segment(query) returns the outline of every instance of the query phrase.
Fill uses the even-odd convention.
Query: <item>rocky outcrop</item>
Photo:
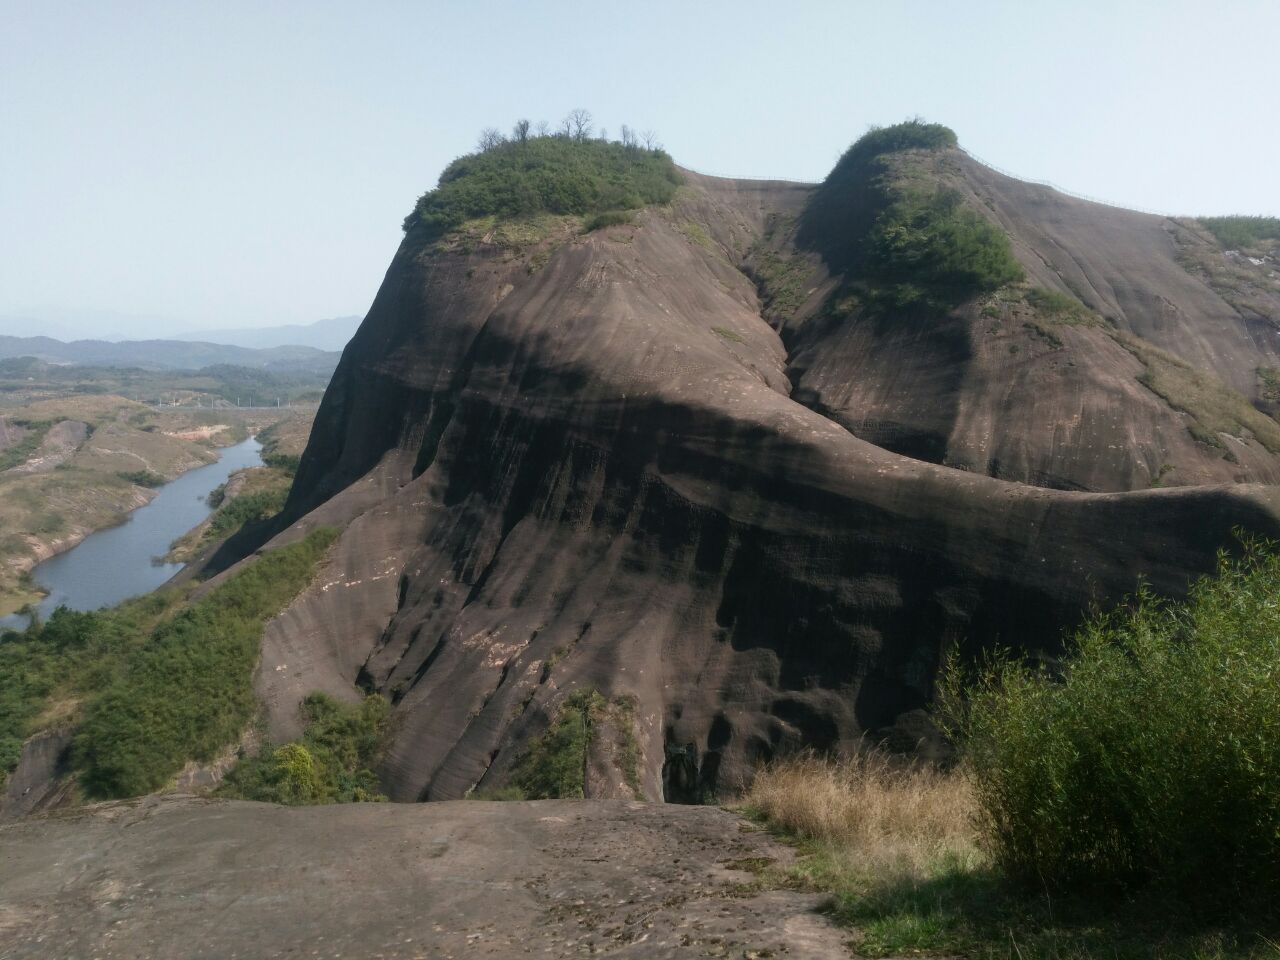
[[[174,797],[92,807],[83,813],[0,826],[0,954],[7,958],[96,957],[106,960],[301,956],[380,957],[389,960],[455,956],[571,958],[591,954],[639,960],[696,956],[846,958],[848,933],[815,911],[827,897],[793,890],[752,889],[752,867],[793,862],[794,852],[724,810],[621,802],[452,803],[423,806],[356,804],[291,809],[265,804]]]
[[[0,820],[22,817],[38,811],[55,808],[67,799],[74,787],[66,776],[70,767],[68,754],[74,730],[64,726],[44,730],[30,737],[24,742],[17,766],[5,780],[0,795]]]
[[[89,434],[88,424],[79,421],[61,420],[49,428],[31,457],[24,462],[9,469],[10,474],[46,473],[67,462],[87,439]]]
[[[1280,531],[1280,490],[1222,481],[1276,478],[1275,457],[1251,434],[1203,444],[1188,435],[1187,414],[1139,379],[1154,364],[1181,363],[1235,398],[1262,353],[1209,289],[1175,264],[1160,221],[1118,211],[1103,218],[1093,206],[1023,189],[948,152],[949,169],[1013,235],[1015,250],[1037,285],[1089,294],[1097,323],[1054,327],[1057,347],[1010,313],[988,337],[980,302],[939,317],[902,316],[899,324],[822,311],[841,276],[787,230],[812,193],[800,185],[689,176],[677,203],[597,233],[547,235],[524,246],[404,242],[327,392],[289,502],[284,542],[319,524],[345,527],[323,576],[267,631],[258,685],[277,737],[296,732],[296,703],[313,688],[354,699],[363,689],[384,692],[395,703],[396,731],[381,774],[395,800],[446,800],[509,782],[526,743],[553,722],[570,692],[590,687],[631,703],[642,795],[688,801],[733,791],[761,759],[802,746],[849,749],[865,734],[915,742],[943,652],[1004,644],[1051,654],[1091,601],[1116,601],[1144,577],[1157,589],[1177,594],[1241,528],[1268,534]],[[758,298],[761,252],[787,260],[797,306],[783,321]],[[587,782],[620,782],[597,771]]]

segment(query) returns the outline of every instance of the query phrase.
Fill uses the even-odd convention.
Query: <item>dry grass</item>
[[[928,956],[1007,960],[1278,960],[1277,937],[1246,928],[1205,928],[1187,924],[1182,906],[1157,899],[1125,901],[1110,897],[1064,900],[1008,887],[979,847],[975,796],[963,772],[948,773],[869,752],[838,762],[807,755],[774,763],[759,772],[744,802],[750,813],[764,819],[773,830],[798,842],[802,855],[795,868],[762,868],[760,884],[797,884],[831,894],[830,917],[850,930],[849,946],[858,957]]]
[[[958,774],[946,773],[925,765],[904,763],[877,753],[867,752],[841,762],[807,755],[775,763],[759,772],[747,797],[748,805],[788,834],[830,846],[868,873],[901,877],[925,875],[939,861],[973,861],[979,856],[974,825],[975,802],[967,781]]]

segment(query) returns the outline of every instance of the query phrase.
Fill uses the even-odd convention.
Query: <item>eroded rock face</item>
[[[935,327],[804,326],[837,281],[810,251],[785,251],[805,261],[807,306],[780,335],[763,317],[749,262],[781,218],[794,217],[810,195],[805,186],[690,177],[685,194],[670,210],[643,212],[635,225],[547,238],[528,249],[402,247],[326,395],[288,506],[287,540],[320,523],[346,526],[324,574],[267,632],[258,685],[277,737],[296,733],[296,703],[314,688],[354,699],[362,689],[384,692],[395,703],[396,733],[381,774],[393,800],[448,800],[508,782],[527,740],[543,731],[570,692],[588,687],[632,703],[640,790],[648,798],[695,800],[734,791],[761,759],[797,747],[850,748],[866,733],[916,740],[943,651],[1001,643],[1052,652],[1091,600],[1117,600],[1143,576],[1157,589],[1177,593],[1230,541],[1232,527],[1275,534],[1280,496],[1267,486],[1223,484],[1153,490],[1137,465],[1162,458],[1208,482],[1231,479],[1196,450],[1175,410],[1139,383],[1133,355],[1090,327],[1069,330],[1077,369],[1010,365],[981,342],[978,312],[961,310]],[[1188,300],[1165,348],[1229,371],[1258,361],[1246,338],[1227,352],[1194,337],[1200,301]],[[877,419],[943,437],[939,455],[905,456],[862,438]],[[1271,479],[1272,456],[1256,444],[1235,460],[1246,477]],[[1116,305],[1136,331],[1154,297],[1127,292]],[[1086,275],[1120,288],[1105,249]],[[621,776],[597,769],[586,782],[617,785]],[[1034,205],[1009,208],[1034,224]],[[927,461],[960,458],[965,471]]]

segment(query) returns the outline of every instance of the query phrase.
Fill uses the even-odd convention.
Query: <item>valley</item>
[[[58,367],[23,359],[0,361],[0,618],[41,597],[29,574],[35,565],[76,545],[92,532],[121,523],[130,512],[151,501],[157,488],[192,469],[215,461],[218,450],[278,426],[282,445],[276,454],[297,458],[313,411],[303,391],[298,408],[271,407],[240,408],[223,398],[244,375],[210,372],[153,374],[134,369]],[[315,389],[315,377],[294,386],[283,399],[294,401],[300,390]],[[284,471],[253,474],[255,478],[275,477],[273,489],[280,490]],[[132,399],[145,394],[165,396],[163,405]]]
[[[858,137],[820,184],[710,177],[678,166],[662,148],[569,133],[486,137],[415,203],[379,293],[331,374],[285,366],[160,369],[67,366],[42,356],[0,361],[2,614],[35,598],[28,571],[251,434],[261,440],[263,465],[231,473],[211,495],[212,513],[166,548],[183,570],[158,590],[97,611],[62,610],[0,637],[0,757],[4,772],[0,928],[20,957],[42,949],[218,956],[255,950],[420,957],[437,953],[664,956],[1008,955],[1085,957],[1114,946],[1117,956],[1264,956],[1280,790],[1274,732],[1280,520],[1280,234],[1266,218],[1168,218],[1092,203],[1002,175],[972,159],[949,127],[912,120]],[[63,901],[93,904],[70,924],[55,916]],[[352,897],[375,904],[351,925]]]

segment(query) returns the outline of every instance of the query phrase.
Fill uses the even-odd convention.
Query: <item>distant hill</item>
[[[147,340],[112,342],[97,340],[80,340],[65,342],[48,337],[24,337],[0,336],[0,358],[33,357],[49,363],[107,367],[134,367],[151,370],[194,370],[215,365],[232,365],[281,372],[312,372],[326,374],[334,370],[339,354],[307,346],[280,346],[267,349],[257,349],[199,341]]]
[[[203,330],[180,336],[180,340],[204,341],[256,349],[264,349],[287,346],[307,346],[326,351],[342,351],[361,323],[361,316],[343,316],[321,320],[308,324],[295,324],[256,328]]]

